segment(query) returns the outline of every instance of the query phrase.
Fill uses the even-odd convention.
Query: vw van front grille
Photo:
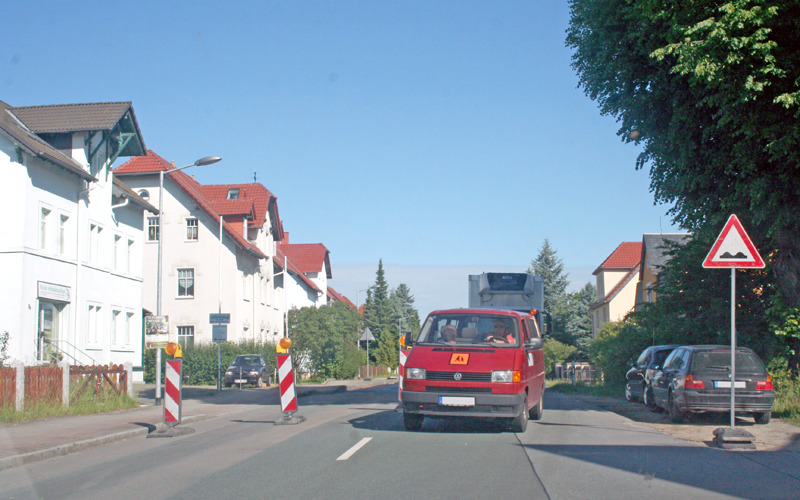
[[[449,381],[472,382],[491,382],[491,373],[481,373],[459,372],[448,372],[428,371],[427,373],[426,380],[433,381]],[[457,374],[460,374],[460,380],[458,379]]]

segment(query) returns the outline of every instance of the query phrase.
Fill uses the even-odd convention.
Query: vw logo
[[[459,372],[458,372],[454,374],[454,380],[459,381],[462,379],[462,374]]]

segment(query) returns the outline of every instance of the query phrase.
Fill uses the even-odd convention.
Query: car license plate
[[[714,384],[715,388],[730,388],[731,386],[731,382],[729,381],[715,381]],[[746,384],[745,381],[736,381],[735,384],[735,388],[746,388]]]
[[[236,383],[248,383],[248,380],[246,379],[237,379],[233,381]]]
[[[463,397],[443,396],[439,396],[439,404],[449,406],[475,406],[475,397]]]

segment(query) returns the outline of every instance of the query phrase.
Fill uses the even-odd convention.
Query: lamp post
[[[165,175],[195,166],[203,166],[215,163],[221,160],[221,157],[215,156],[208,156],[199,159],[191,164],[176,168],[167,171],[163,170],[159,171],[158,232],[159,230],[157,250],[157,295],[156,316],[162,316],[162,266],[163,244],[164,231],[163,230],[163,187]],[[156,352],[156,373],[155,404],[160,405],[162,400],[161,395],[161,350],[159,347]]]

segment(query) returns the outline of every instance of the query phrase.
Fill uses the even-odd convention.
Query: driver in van
[[[513,336],[503,320],[499,319],[494,319],[494,330],[487,335],[484,339],[484,342],[503,343],[512,343],[515,341]]]
[[[443,341],[447,343],[455,343],[457,333],[456,328],[452,325],[447,325],[443,327],[441,332]]]

